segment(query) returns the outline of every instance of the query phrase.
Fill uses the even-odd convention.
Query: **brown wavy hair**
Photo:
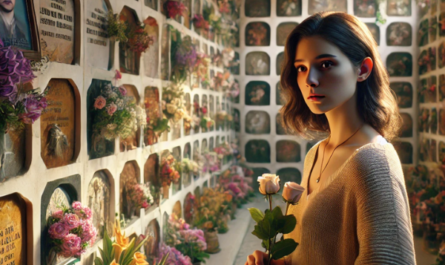
[[[358,70],[364,58],[369,57],[373,60],[373,68],[370,75],[365,81],[357,82],[357,110],[362,120],[371,126],[389,141],[398,136],[402,121],[396,100],[396,96],[389,86],[389,79],[387,71],[383,64],[377,49],[377,44],[367,26],[354,16],[343,12],[319,12],[307,18],[293,30],[286,40],[284,61],[281,76],[281,92],[285,104],[280,110],[282,126],[289,131],[297,133],[306,138],[311,139],[318,138],[322,134],[330,132],[329,124],[325,114],[317,115],[312,113],[305,102],[297,82],[297,72],[294,63],[298,44],[302,38],[313,36],[319,36],[338,47],[349,59]]]

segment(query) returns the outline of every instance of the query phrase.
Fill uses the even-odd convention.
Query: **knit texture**
[[[409,265],[416,264],[410,211],[403,173],[400,160],[392,144],[382,138],[385,143],[369,143],[355,150],[353,154],[330,176],[321,182],[318,191],[315,187],[307,199],[307,184],[309,172],[311,171],[320,141],[310,149],[305,159],[303,177],[301,185],[305,188],[298,205],[290,206],[289,212],[295,215],[297,224],[293,232],[287,234],[284,238],[292,238],[300,244],[293,253],[285,258],[286,264],[311,265],[386,264]]]

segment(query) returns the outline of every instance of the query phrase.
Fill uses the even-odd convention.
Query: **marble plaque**
[[[246,55],[246,75],[269,75],[270,73],[270,58],[268,54],[264,52],[251,52]]]
[[[252,22],[248,24],[247,24],[246,28],[245,33],[246,46],[269,46],[270,44],[270,27],[267,23],[263,22]]]
[[[26,206],[24,201],[16,194],[5,196],[0,198],[0,264],[11,265],[28,264],[28,258],[32,260],[32,257],[27,257],[27,235],[26,226],[27,222],[26,217]]]
[[[51,168],[63,166],[72,163],[74,159],[75,143],[76,123],[76,101],[73,87],[71,82],[65,79],[52,79],[48,85],[49,89],[46,97],[48,105],[42,112],[40,119],[41,130],[41,156],[47,168]]]
[[[120,208],[119,209],[120,214],[124,215],[126,219],[131,219],[135,214],[139,215],[139,211],[136,211],[136,206],[132,205],[129,192],[133,185],[139,183],[138,179],[139,177],[139,168],[136,161],[131,161],[126,163],[120,175],[119,204]]]
[[[113,214],[111,214],[111,207],[110,209],[111,201],[111,189],[110,184],[107,173],[103,170],[96,172],[93,177],[89,184],[87,196],[88,200],[88,207],[91,209],[93,218],[93,224],[98,232],[96,242],[103,238],[104,232],[106,230],[108,235],[111,236],[113,235]]]
[[[145,30],[148,34],[153,40],[153,42],[150,46],[144,53],[144,65],[145,75],[152,78],[159,78],[159,48],[160,44],[159,33],[159,27],[155,18],[149,17],[144,20]]]
[[[40,33],[41,51],[43,57],[48,57],[50,61],[52,61],[69,64],[73,63],[74,53],[75,33],[75,13],[74,0],[40,0],[40,23],[39,27]]]
[[[140,132],[140,128],[138,125],[138,129],[125,139],[120,138],[120,151],[122,152],[135,149],[139,146]],[[137,88],[132,85],[124,85],[122,86],[126,89],[127,93],[126,98],[127,96],[129,100],[128,103],[132,103],[136,105],[139,105],[140,99],[140,97],[138,93]]]
[[[87,64],[93,67],[107,70],[110,65],[110,56],[113,51],[111,47],[115,45],[109,46],[111,45],[106,28],[107,15],[109,10],[109,4],[104,0],[89,0],[84,2],[86,8],[85,19],[86,40],[85,51]]]
[[[268,113],[264,111],[249,111],[246,115],[246,133],[255,134],[269,134],[270,132],[270,117]]]
[[[119,68],[122,73],[126,73],[135,75],[139,75],[139,61],[140,55],[136,52],[132,51],[125,42],[119,42]],[[119,18],[121,22],[128,23],[128,27],[136,27],[139,22],[135,11],[125,6],[120,13]]]
[[[277,46],[285,46],[285,45],[287,38],[290,34],[295,28],[298,24],[299,23],[291,22],[286,22],[278,25],[276,34],[276,40]]]
[[[271,162],[270,155],[270,147],[269,143],[265,140],[249,140],[245,146],[245,152],[246,160],[247,162],[256,163],[269,163]]]
[[[279,162],[299,162],[301,161],[300,152],[301,149],[299,144],[297,142],[289,140],[280,140],[282,141],[277,141],[276,146],[276,161]]]

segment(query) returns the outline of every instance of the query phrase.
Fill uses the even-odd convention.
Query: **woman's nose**
[[[308,74],[306,80],[307,85],[313,87],[317,87],[319,85],[318,78],[318,74],[316,70],[317,69],[310,68],[312,69],[308,69]]]

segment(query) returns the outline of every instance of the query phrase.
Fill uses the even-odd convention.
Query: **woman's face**
[[[298,43],[294,65],[297,70],[297,82],[306,103],[310,110],[315,114],[322,114],[330,111],[342,105],[355,96],[356,86],[358,79],[358,68],[354,68],[348,57],[336,46],[325,40],[319,36],[305,37]],[[311,97],[312,94],[316,94],[316,97]]]

